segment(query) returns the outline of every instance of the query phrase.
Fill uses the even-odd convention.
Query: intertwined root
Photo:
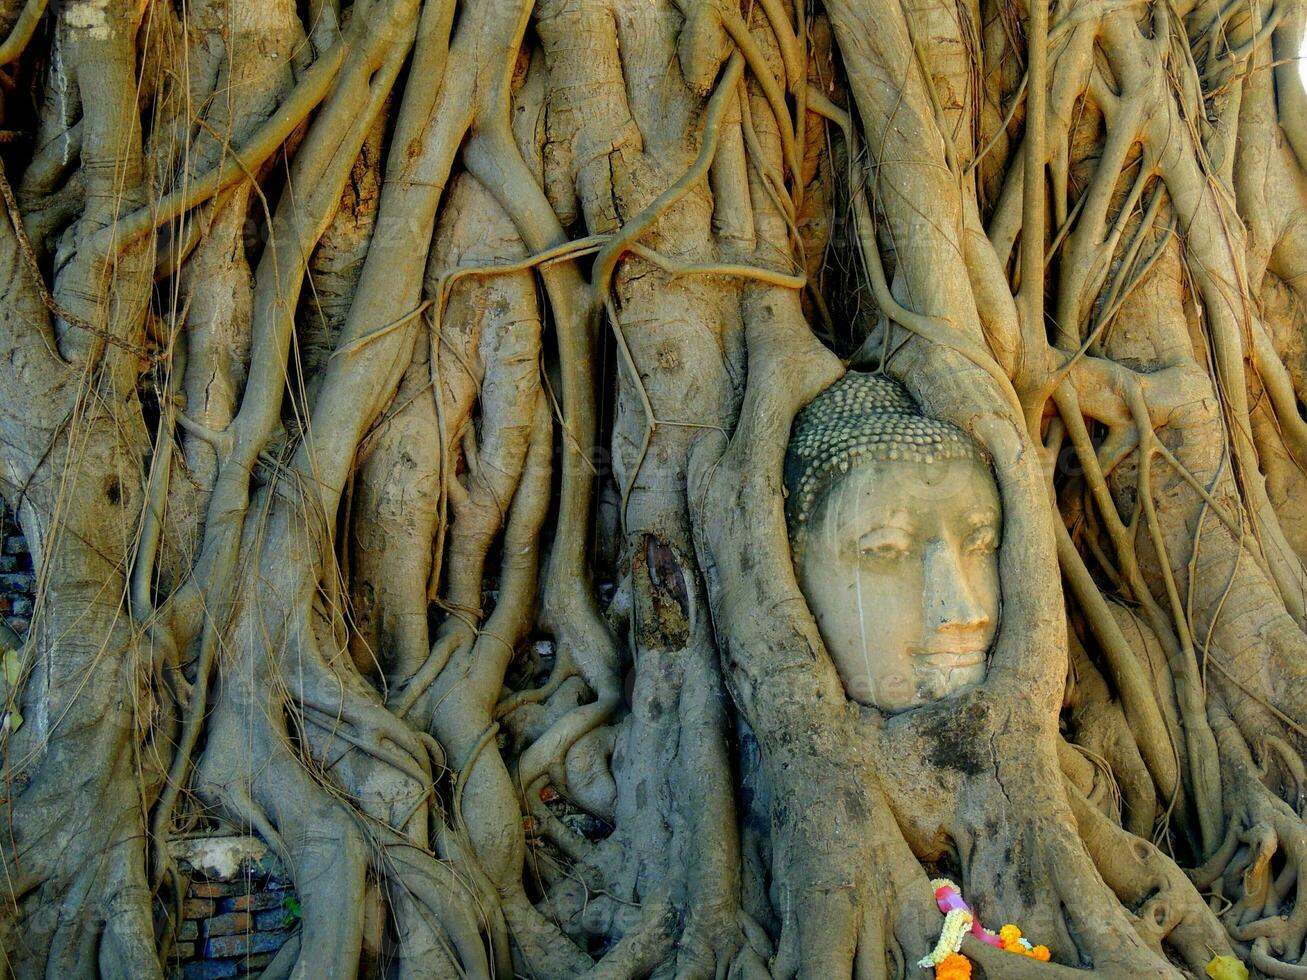
[[[1302,960],[1307,932],[1307,907],[1300,887],[1307,857],[1307,822],[1266,785],[1275,769],[1256,765],[1244,739],[1229,714],[1220,706],[1213,708],[1213,725],[1221,747],[1223,768],[1231,782],[1226,795],[1226,836],[1220,848],[1192,875],[1197,885],[1209,890],[1223,905],[1220,917],[1230,937],[1270,976],[1297,976],[1307,967],[1295,965]],[[1284,751],[1294,758],[1293,750],[1284,745]]]
[[[305,908],[302,929],[271,973],[348,974],[381,933],[399,940],[398,975],[910,975],[939,928],[925,865],[951,861],[976,907],[1047,933],[1060,966],[966,945],[990,976],[1171,975],[1234,949],[1271,977],[1307,974],[1303,733],[1307,720],[1305,351],[1307,102],[1293,72],[1306,18],[1302,3],[1061,4],[554,0],[199,0],[189,3],[0,4],[7,168],[0,236],[0,483],[32,546],[44,595],[15,680],[6,676],[7,821],[4,943],[19,974],[158,976],[152,945],[185,887],[168,857],[168,836],[209,819],[257,832],[288,862]],[[793,579],[778,480],[793,413],[842,370],[833,353],[860,347],[860,360],[903,379],[927,411],[956,423],[990,452],[1005,511],[1003,622],[984,690],[894,719],[849,704]],[[552,673],[509,683],[515,656],[541,632],[553,642]],[[1084,628],[1068,660],[1062,573]],[[595,573],[620,581],[617,606],[601,614]],[[1190,883],[1146,837],[1198,863]],[[385,906],[385,929],[364,929],[364,901]],[[758,757],[734,765],[745,730]]]

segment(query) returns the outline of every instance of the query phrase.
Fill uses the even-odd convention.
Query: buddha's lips
[[[981,665],[985,662],[986,650],[983,646],[960,649],[938,650],[917,649],[912,652],[914,659],[924,660],[928,666],[937,669],[957,669]]]

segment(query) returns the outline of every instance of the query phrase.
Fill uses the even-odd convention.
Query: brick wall
[[[214,980],[218,978],[242,977],[261,972],[298,926],[298,902],[282,866],[255,837],[227,837],[195,838],[174,843],[173,850],[184,873],[192,875],[170,963],[170,976],[176,980]]]
[[[298,926],[298,901],[283,867],[259,840],[244,836],[211,836],[174,842],[173,849],[181,870],[191,877],[167,971],[173,980],[216,980],[260,973]],[[33,612],[35,578],[28,545],[8,510],[0,502],[0,619],[25,640]]]
[[[0,502],[0,618],[21,638],[25,638],[31,621],[34,600],[35,580],[31,557],[25,540],[8,510]]]

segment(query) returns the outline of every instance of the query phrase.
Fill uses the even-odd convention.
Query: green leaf
[[[4,718],[4,730],[11,733],[17,731],[23,722],[23,718],[16,709],[7,713]]]
[[[21,673],[21,667],[18,653],[13,650],[5,650],[3,657],[3,671],[5,680],[10,688],[15,687],[19,680]]]

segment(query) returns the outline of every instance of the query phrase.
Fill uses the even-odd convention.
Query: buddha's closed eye
[[[911,553],[913,541],[910,535],[901,528],[889,526],[871,529],[858,540],[859,553],[862,557],[886,561],[894,561],[904,559]]]

